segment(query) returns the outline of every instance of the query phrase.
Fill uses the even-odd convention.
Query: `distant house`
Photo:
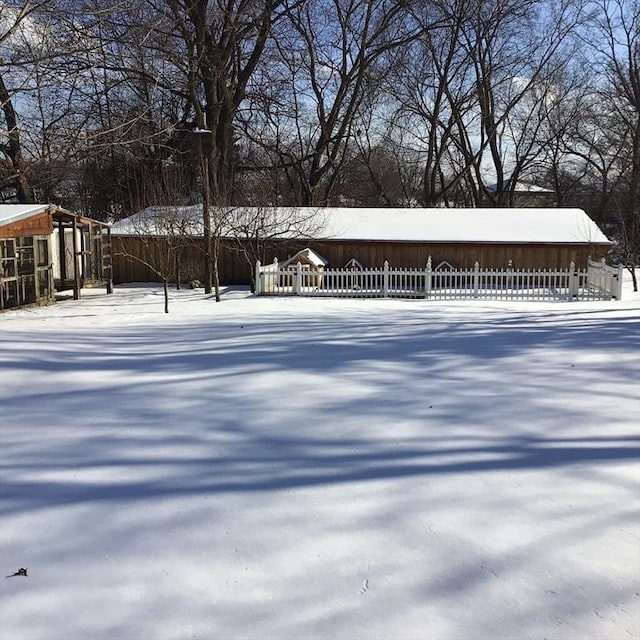
[[[445,263],[457,268],[472,268],[477,261],[482,268],[503,268],[510,264],[515,268],[567,268],[572,261],[579,267],[585,267],[588,255],[597,260],[605,255],[613,244],[581,209],[541,208],[432,209],[370,208],[339,208],[316,209],[318,217],[323,219],[323,229],[312,238],[299,238],[286,234],[271,242],[262,264],[272,262],[274,258],[283,259],[307,248],[322,258],[331,266],[342,267],[348,264],[358,264],[364,267],[382,266],[385,260],[394,266],[410,268],[424,267],[430,255],[434,265]],[[247,284],[250,280],[249,270],[237,250],[237,241],[222,244],[219,265],[221,282],[228,284]],[[117,260],[114,264],[114,277],[117,282],[154,280],[153,274],[134,269],[124,261]],[[126,220],[113,226],[114,241],[131,251],[140,238],[132,236],[131,222]],[[299,208],[291,211],[291,216],[302,214]],[[281,209],[279,214],[286,218],[287,209]]]
[[[111,286],[111,259],[109,239],[109,225],[78,215],[54,205],[44,204],[0,204],[0,310],[35,303],[43,304],[53,301],[57,291],[73,290],[75,298],[80,298],[80,288],[101,283]]]
[[[524,207],[528,208],[551,207],[557,205],[555,191],[534,184],[521,181],[517,181],[514,185],[511,194],[511,206],[517,208]],[[499,185],[497,183],[486,187],[490,195],[495,196],[498,192]],[[508,192],[511,191],[511,185],[508,180],[504,185],[503,190]],[[492,206],[491,198],[486,201],[487,206]]]

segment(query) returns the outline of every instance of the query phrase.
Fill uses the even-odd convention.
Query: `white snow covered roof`
[[[299,261],[300,261],[315,267],[323,267],[327,265],[328,261],[310,248],[305,248],[297,253],[280,266],[286,266],[290,264],[294,265]]]
[[[48,210],[50,206],[49,204],[0,204],[0,225],[6,225],[44,212]]]
[[[345,240],[428,242],[536,243],[610,243],[606,237],[584,211],[577,209],[543,208],[439,209],[339,209],[326,209],[327,237]]]
[[[316,239],[337,240],[408,242],[449,242],[490,243],[543,243],[578,244],[611,243],[594,222],[581,209],[549,208],[467,208],[463,209],[427,208],[330,208],[316,208],[318,218],[324,222],[323,229]],[[188,233],[201,234],[201,204],[187,207],[149,208],[112,225],[112,235],[126,235],[140,233],[156,235],[166,233],[167,220],[179,227],[184,226]],[[314,212],[313,208],[282,208],[281,212],[291,211],[291,215],[306,216]]]
[[[157,235],[161,236],[170,233],[183,233],[189,235],[202,235],[203,231],[202,210],[202,205],[192,205],[189,206],[148,207],[128,217],[114,223],[111,228],[112,235]]]
[[[519,193],[540,193],[553,194],[555,191],[534,184],[517,181],[514,188],[514,192]],[[492,184],[487,187],[490,192],[495,193],[498,188],[498,184]],[[508,189],[510,185],[510,181],[506,181],[505,188]]]
[[[0,226],[7,225],[40,214],[50,211],[54,214],[62,214],[65,216],[72,216],[82,220],[88,219],[80,215],[74,213],[56,205],[48,204],[0,204]],[[101,222],[102,225],[107,225],[107,223]]]

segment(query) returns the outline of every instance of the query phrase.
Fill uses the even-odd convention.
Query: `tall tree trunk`
[[[34,203],[33,195],[28,180],[26,167],[22,152],[16,113],[10,96],[1,73],[0,75],[0,102],[7,126],[8,136],[8,145],[3,149],[11,162],[14,173],[14,182],[16,189],[16,197],[20,203]]]

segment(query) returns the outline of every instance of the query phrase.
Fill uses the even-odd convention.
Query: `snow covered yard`
[[[608,303],[525,303],[253,298],[243,291],[230,291],[219,305],[195,291],[172,291],[171,314],[163,314],[161,288],[120,286],[111,297],[95,291],[80,301],[1,315],[1,419],[0,639],[211,639],[581,639],[640,638],[640,372],[638,298],[626,287],[625,300]],[[28,567],[28,577],[3,577]]]

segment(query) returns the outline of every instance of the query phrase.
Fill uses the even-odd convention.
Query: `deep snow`
[[[171,314],[164,314],[160,287],[119,286],[111,297],[91,290],[83,300],[1,314],[0,397],[1,526],[0,536],[0,636],[1,640],[244,638],[544,639],[640,639],[640,369],[638,299],[626,284],[625,300],[608,303],[517,303],[253,298],[243,291],[228,290],[219,305],[196,290],[172,291]],[[3,577],[26,566],[29,576]]]

